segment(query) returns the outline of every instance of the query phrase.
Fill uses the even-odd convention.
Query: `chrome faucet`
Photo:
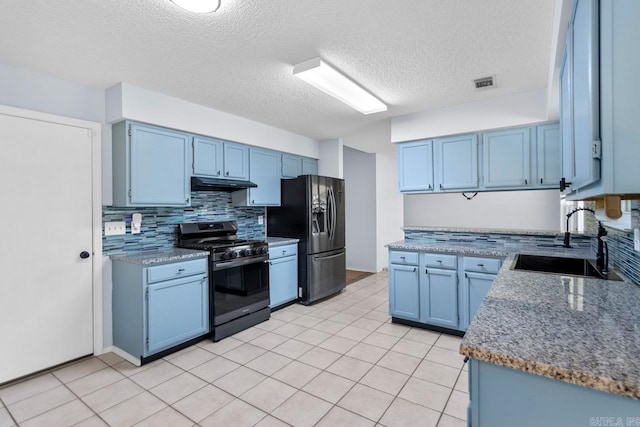
[[[599,272],[606,274],[608,271],[608,245],[604,238],[608,234],[601,221],[598,221],[598,231],[597,233],[598,245],[596,257],[596,266]],[[566,248],[571,248],[570,242],[569,221],[570,217],[575,213],[583,210],[591,212],[595,215],[595,210],[588,208],[577,208],[568,214],[567,213],[566,233],[565,231],[563,246]]]

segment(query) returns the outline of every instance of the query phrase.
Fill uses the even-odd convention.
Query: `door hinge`
[[[594,140],[592,146],[592,158],[596,159],[600,159],[601,157],[601,141],[599,140]]]
[[[149,345],[149,338],[147,337],[145,341],[146,343],[147,349]]]
[[[132,193],[131,189],[128,190],[128,195],[131,202],[132,197]]]
[[[147,289],[145,293],[145,298],[148,302],[149,296],[149,290]]]
[[[131,136],[132,134],[131,125],[129,125],[128,130],[128,136]]]
[[[460,276],[456,275],[456,283],[458,286],[459,282],[459,277]]]

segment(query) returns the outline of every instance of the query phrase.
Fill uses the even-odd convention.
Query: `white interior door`
[[[92,252],[92,141],[90,131],[85,128],[14,116],[0,113],[0,197],[2,201],[0,212],[0,266],[0,383],[86,355],[93,354],[93,317],[92,258],[81,259],[80,252]]]

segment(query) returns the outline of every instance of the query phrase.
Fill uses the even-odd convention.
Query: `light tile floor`
[[[271,320],[216,343],[207,340],[139,368],[111,353],[87,359],[24,382],[0,389],[0,426],[97,426],[102,425],[125,426],[287,426],[441,426],[465,426],[466,408],[468,404],[467,369],[458,350],[460,338],[390,323],[388,312],[387,273],[379,273],[348,286],[341,294],[312,306],[293,305],[272,314]]]

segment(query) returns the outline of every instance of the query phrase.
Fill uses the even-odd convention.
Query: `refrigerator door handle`
[[[323,260],[339,257],[344,256],[344,251],[341,252],[333,255],[332,255],[320,257],[321,256],[314,256],[314,261]]]
[[[327,206],[328,228],[328,236],[329,240],[333,240],[333,223],[334,225],[333,214],[334,210],[333,209],[333,203],[334,201],[332,195],[332,188],[329,187],[327,190]]]
[[[332,187],[332,193],[331,191],[332,199],[332,211],[333,209],[332,216],[332,222],[333,220],[332,229],[332,240],[335,240],[336,233],[337,219],[337,208],[334,189]]]

